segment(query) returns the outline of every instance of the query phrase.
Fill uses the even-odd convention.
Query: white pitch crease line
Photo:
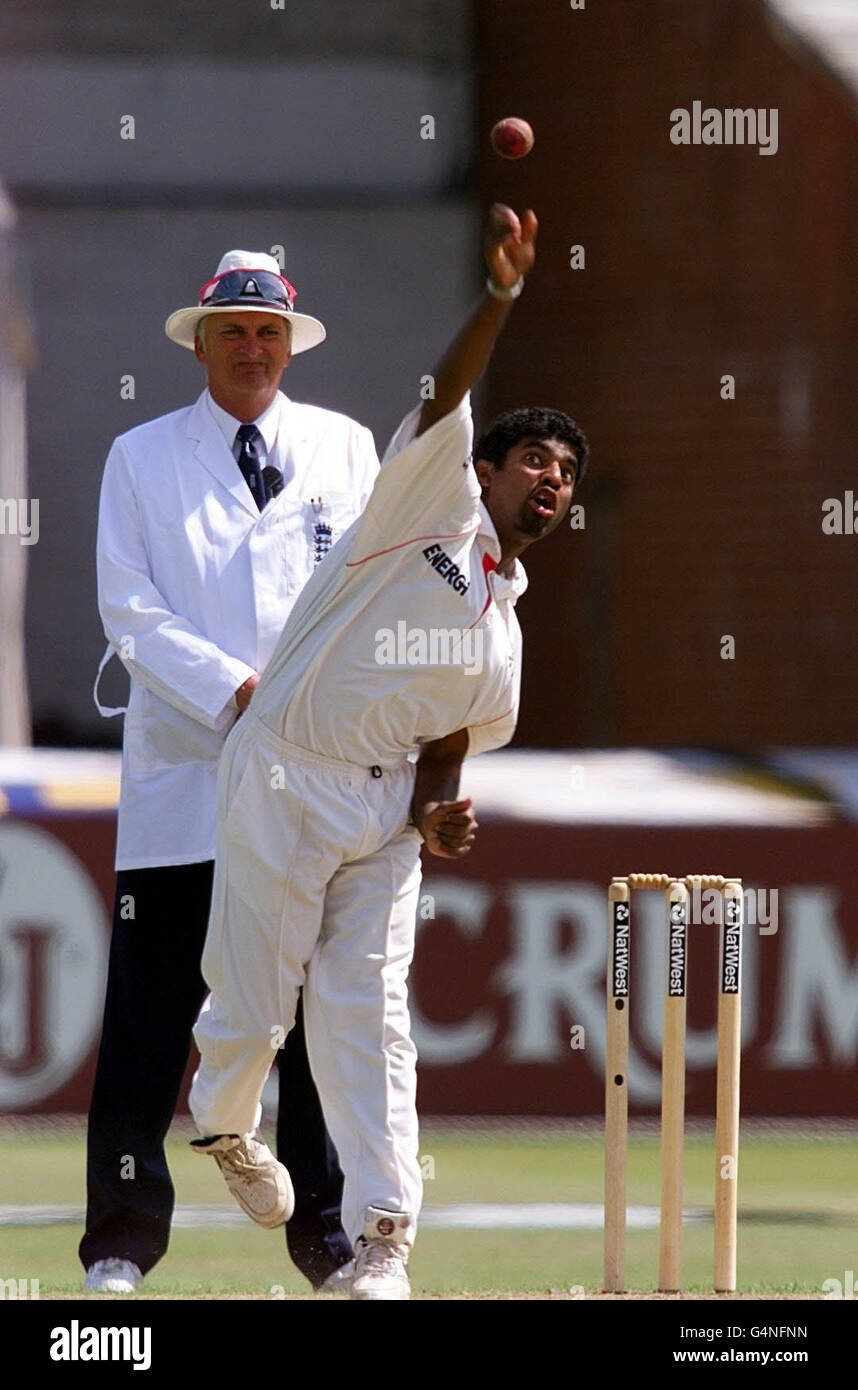
[[[601,1229],[604,1221],[604,1210],[601,1204],[569,1203],[527,1203],[475,1204],[423,1208],[419,1221],[421,1227],[443,1229]],[[633,1229],[656,1229],[659,1224],[659,1209],[654,1206],[630,1205],[627,1212],[627,1225]],[[711,1212],[690,1208],[684,1212],[684,1221],[692,1223],[711,1220]]]
[[[421,1227],[436,1229],[573,1229],[578,1230],[601,1229],[603,1224],[603,1208],[601,1204],[571,1203],[472,1203],[423,1208],[420,1218]],[[70,1204],[0,1204],[0,1226],[39,1226],[61,1224],[83,1225],[85,1217],[83,1208]],[[248,1218],[237,1208],[218,1205],[179,1206],[174,1211],[173,1226],[178,1229],[239,1227],[247,1224]],[[632,1205],[628,1209],[628,1225],[630,1229],[656,1229],[659,1223],[659,1209],[654,1206]],[[711,1220],[711,1212],[704,1209],[687,1209],[683,1220],[694,1224]]]

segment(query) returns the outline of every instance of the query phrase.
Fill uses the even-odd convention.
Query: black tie
[[[262,437],[260,432],[254,424],[243,424],[238,429],[236,437],[241,446],[237,462],[260,511],[265,507],[266,494],[259,454],[258,445]]]

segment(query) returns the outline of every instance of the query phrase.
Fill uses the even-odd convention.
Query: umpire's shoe
[[[413,1223],[410,1215],[369,1206],[366,1210],[364,1230],[355,1245],[355,1270],[350,1296],[354,1300],[409,1300],[411,1291],[407,1268],[410,1245],[401,1239]]]
[[[196,1153],[211,1154],[224,1176],[229,1189],[242,1209],[256,1222],[267,1229],[283,1225],[293,1214],[295,1201],[292,1183],[287,1168],[276,1159],[266,1144],[255,1138],[253,1134],[211,1136],[190,1142]]]
[[[117,1294],[128,1294],[136,1292],[142,1286],[143,1276],[138,1266],[129,1260],[115,1257],[98,1260],[86,1270],[85,1292]]]

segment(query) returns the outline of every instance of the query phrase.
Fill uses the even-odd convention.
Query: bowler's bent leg
[[[248,726],[250,734],[227,744],[228,761],[222,765],[218,788],[218,837],[211,912],[202,964],[203,975],[211,990],[193,1032],[202,1058],[190,1092],[189,1105],[201,1135],[250,1134],[261,1120],[260,1094],[277,1052],[293,1026],[305,965],[316,943],[322,914],[324,879],[306,871],[315,849],[304,812],[304,778],[287,768],[284,784],[271,776],[272,756]]]

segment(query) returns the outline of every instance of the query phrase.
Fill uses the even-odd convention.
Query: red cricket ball
[[[507,117],[496,123],[491,132],[491,139],[493,147],[500,156],[507,159],[519,159],[528,154],[533,147],[534,137],[532,129],[528,122],[518,117]]]

